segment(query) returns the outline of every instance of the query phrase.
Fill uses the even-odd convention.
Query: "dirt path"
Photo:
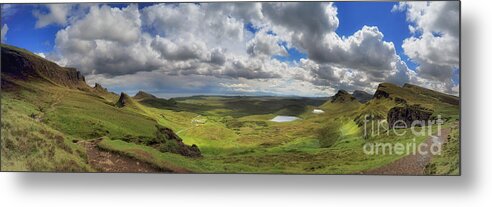
[[[115,153],[102,150],[96,146],[99,140],[93,140],[89,141],[81,141],[77,143],[86,148],[87,154],[87,158],[90,165],[95,169],[101,172],[161,172],[163,171],[147,163],[142,162],[132,158]]]
[[[55,106],[60,103],[65,94],[66,93],[60,92],[56,92],[58,93],[53,94],[53,101],[52,99],[47,107],[39,107],[39,109],[40,113],[36,115],[32,115],[30,116],[38,122],[43,122],[44,118],[46,115],[48,113],[54,110],[55,110]]]
[[[363,172],[361,174],[384,175],[425,175],[424,171],[426,166],[430,161],[432,155],[429,150],[430,150],[431,144],[436,143],[440,145],[444,144],[446,142],[447,138],[450,133],[451,129],[447,128],[441,130],[441,136],[429,136],[425,142],[427,144],[427,148],[423,148],[427,154],[413,153],[404,157],[384,166],[374,169]]]

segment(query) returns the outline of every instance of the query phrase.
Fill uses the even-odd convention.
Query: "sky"
[[[141,89],[163,97],[171,97],[203,94],[216,95],[330,96],[341,89],[349,91],[360,90],[373,93],[380,82],[389,82],[397,84],[411,83],[450,94],[459,95],[459,2],[431,2],[275,2],[211,3],[149,4],[2,4],[1,27],[1,39],[2,43],[24,48],[63,66],[75,67],[85,75],[89,84],[99,83],[113,91],[133,94]]]

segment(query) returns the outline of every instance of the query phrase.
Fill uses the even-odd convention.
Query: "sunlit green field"
[[[119,108],[114,106],[119,96],[107,93],[103,94],[67,88],[40,82],[24,82],[12,80],[18,85],[17,89],[2,93],[2,170],[73,171],[95,171],[87,163],[84,149],[75,143],[81,140],[103,139],[98,145],[102,149],[123,154],[168,170],[179,172],[210,173],[273,173],[354,174],[382,166],[402,157],[404,155],[365,155],[362,148],[366,142],[381,142],[398,143],[423,142],[428,136],[415,136],[408,132],[406,136],[399,136],[383,134],[375,137],[363,137],[363,128],[360,124],[360,117],[364,114],[379,114],[383,120],[388,109],[399,104],[392,101],[374,99],[364,104],[358,102],[344,103],[331,103],[324,99],[281,97],[193,97],[176,99],[176,105],[164,106],[135,101],[132,106]],[[192,158],[168,152],[162,152],[153,147],[131,141],[137,137],[150,137],[155,135],[155,124],[170,128],[188,145],[196,144],[202,153],[202,157]],[[457,120],[459,110],[457,106],[402,93],[400,96],[416,104],[422,104],[443,114],[448,118],[446,123],[448,127]],[[301,118],[291,122],[280,123],[269,121],[277,115],[288,115]],[[318,114],[312,113],[312,109],[322,109],[326,113]],[[22,137],[38,137],[28,141]],[[444,169],[439,164],[437,160],[436,169]]]

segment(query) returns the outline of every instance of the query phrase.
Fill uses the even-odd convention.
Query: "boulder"
[[[415,126],[422,126],[427,125],[428,121],[432,119],[432,110],[426,109],[422,107],[418,106],[406,106],[404,107],[394,107],[390,109],[387,115],[387,121],[390,128],[406,128],[411,127],[415,121]]]
[[[115,105],[117,105],[115,106],[122,108],[120,107],[133,106],[134,104],[134,103],[130,96],[129,96],[125,93],[122,92],[118,100]]]

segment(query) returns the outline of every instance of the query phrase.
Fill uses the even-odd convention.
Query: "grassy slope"
[[[323,101],[306,99],[265,97],[194,97],[177,99],[177,105],[151,105],[135,102],[132,107],[117,108],[113,105],[119,97],[109,93],[77,90],[58,86],[46,82],[9,80],[19,89],[2,93],[2,149],[2,170],[36,170],[91,171],[90,167],[85,164],[84,150],[71,142],[75,140],[105,137],[100,144],[101,148],[128,155],[166,169],[185,171],[219,173],[223,172],[274,173],[353,173],[381,166],[401,157],[396,155],[366,156],[361,147],[368,141],[409,143],[413,141],[422,142],[426,136],[416,137],[409,136],[397,137],[384,135],[368,140],[363,138],[361,128],[357,126],[357,117],[363,114],[376,113],[384,119],[388,110],[397,104],[394,100],[386,99],[371,100],[363,105],[357,102],[343,103],[327,103],[320,106]],[[150,147],[125,142],[120,139],[126,136],[153,136],[155,131],[155,123],[171,128],[181,137],[186,144],[197,144],[203,153],[203,158],[187,158],[173,153],[162,153]],[[443,103],[438,99],[430,99],[434,94],[424,96],[418,95],[413,90],[390,86],[385,89],[389,93],[404,99],[410,104],[420,104],[445,115],[451,120],[458,118],[458,106]],[[277,123],[268,121],[277,115],[298,115],[300,120],[284,123]],[[324,114],[312,114],[312,109],[320,107],[324,110]],[[443,160],[453,159],[453,148],[449,148],[449,156],[443,156]],[[204,120],[198,124],[191,122],[195,119]],[[444,163],[436,159],[434,163]]]
[[[98,138],[104,136],[119,138],[125,134],[138,135],[153,135],[155,122],[149,118],[128,110],[116,108],[107,99],[88,92],[56,86],[50,83],[33,81],[28,82],[9,80],[17,85],[17,89],[2,92],[2,170],[41,171],[93,171],[86,163],[84,149],[73,143],[74,140]],[[9,77],[2,77],[5,81]]]
[[[1,141],[2,145],[1,156],[1,169],[4,171],[59,171],[70,172],[93,171],[85,159],[85,150],[72,142],[73,138],[35,119],[31,118],[28,114],[38,113],[38,107],[32,104],[17,100],[10,97],[4,93],[2,96],[2,126]]]
[[[453,126],[450,134],[448,137],[447,143],[444,144],[442,154],[437,156],[433,157],[430,164],[426,168],[426,173],[433,175],[459,175],[460,173],[459,162],[460,164],[460,151],[459,130],[459,126]]]
[[[278,114],[275,110],[265,114],[234,117],[237,113],[227,114],[226,110],[201,113],[200,119],[206,119],[205,123],[197,125],[190,122],[200,114],[176,109],[162,109],[144,106],[137,103],[139,110],[114,107],[109,99],[86,92],[36,83],[18,83],[32,90],[23,90],[19,93],[7,93],[3,100],[23,102],[20,106],[31,104],[31,110],[21,111],[25,119],[30,120],[29,114],[45,114],[41,124],[63,133],[68,139],[90,139],[104,136],[108,137],[99,145],[105,149],[115,151],[149,162],[166,169],[184,169],[195,172],[248,172],[271,173],[354,173],[383,165],[402,156],[366,156],[361,149],[366,140],[361,137],[361,130],[353,120],[356,115],[363,111],[387,110],[381,106],[392,107],[394,103],[387,100],[374,100],[366,104],[353,103],[349,104],[325,104],[322,108],[326,113],[319,115],[310,112],[316,106],[306,106],[306,110],[300,114],[301,120],[285,123],[276,123],[267,121]],[[155,123],[170,127],[181,136],[186,144],[197,144],[203,152],[203,158],[193,159],[170,153],[162,153],[150,147],[127,143],[118,139],[126,135],[141,136],[153,136]],[[329,126],[335,131],[330,138],[335,137],[335,141],[330,148],[321,147],[318,129]],[[220,101],[212,99],[209,106],[203,99],[197,103],[184,102],[198,108],[205,105],[205,108],[220,107]],[[394,137],[378,137],[378,141],[395,142]],[[398,141],[405,143],[413,141],[413,137],[400,137]],[[417,142],[423,141],[426,137],[418,137]],[[249,114],[256,112],[252,107]]]

